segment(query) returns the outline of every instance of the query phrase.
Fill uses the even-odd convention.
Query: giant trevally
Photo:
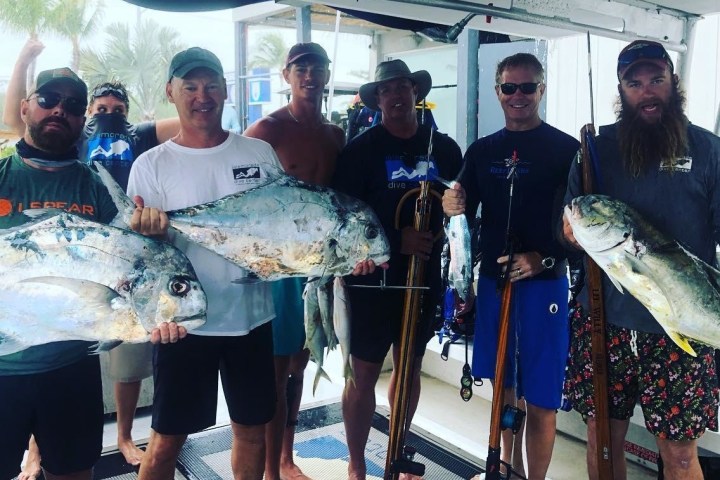
[[[623,287],[645,306],[666,332],[685,352],[696,356],[687,339],[694,340],[720,349],[720,272],[683,248],[676,240],[667,237],[647,222],[634,210],[622,202],[603,195],[588,195],[573,199],[571,206],[566,207],[565,214],[572,228],[576,240],[605,272],[618,289],[623,292]]]
[[[387,238],[376,214],[364,202],[326,187],[310,185],[284,174],[278,170],[261,186],[208,203],[179,210],[167,212],[171,226],[184,234],[192,241],[205,247],[241,267],[249,270],[263,280],[273,280],[291,276],[322,277],[349,275],[358,262],[370,259],[379,265],[389,259],[390,250]],[[98,172],[127,223],[135,206],[104,168],[96,162]]]
[[[191,330],[205,323],[206,296],[189,261],[177,248],[130,231],[102,224],[58,210],[36,211],[28,210],[23,213],[31,219],[26,223],[0,232],[0,355],[7,355],[35,345],[64,340],[85,340],[99,342],[98,349],[108,348],[119,342],[143,342],[149,339],[149,332],[161,322],[176,322]]]

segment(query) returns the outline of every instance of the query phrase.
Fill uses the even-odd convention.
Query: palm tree
[[[154,120],[156,107],[166,101],[165,88],[169,63],[174,54],[185,48],[179,40],[181,34],[172,28],[162,27],[154,20],[140,20],[131,31],[127,25],[115,23],[106,28],[107,38],[103,50],[97,52],[91,49],[82,49],[80,55],[80,68],[86,81],[91,85],[115,79],[119,79],[127,86],[131,101],[139,110],[141,120]]]
[[[0,0],[0,22],[5,26],[7,30],[14,33],[27,34],[33,39],[37,39],[41,33],[47,30],[50,19],[48,13],[54,7],[57,2],[54,0]],[[28,69],[27,84],[28,92],[34,80],[36,63],[34,60]]]
[[[265,67],[271,70],[277,69],[279,75],[282,76],[282,71],[285,65],[289,48],[285,44],[283,36],[278,33],[274,32],[263,35],[259,39],[251,48],[253,55],[248,62],[248,68]]]
[[[99,27],[105,5],[103,0],[59,0],[49,13],[49,29],[63,37],[68,38],[72,45],[72,59],[71,66],[74,71],[78,71],[80,60],[80,40],[92,36]]]

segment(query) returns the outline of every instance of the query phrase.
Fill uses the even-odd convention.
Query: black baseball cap
[[[69,86],[74,92],[77,98],[87,101],[88,95],[88,91],[87,86],[84,81],[80,79],[74,71],[67,67],[52,69],[42,71],[38,74],[35,87],[33,93],[44,91],[55,85],[63,84]]]
[[[192,47],[176,54],[171,60],[168,73],[168,82],[174,77],[183,78],[192,70],[198,68],[206,68],[212,70],[221,76],[225,75],[220,61],[217,56],[208,50],[198,47]]]
[[[285,65],[287,67],[304,57],[309,56],[314,56],[329,64],[331,62],[324,48],[319,44],[312,42],[305,43],[300,43],[296,44],[289,50]]]
[[[646,40],[636,40],[627,45],[620,53],[618,57],[617,72],[618,80],[622,80],[625,74],[632,66],[642,63],[649,63],[657,65],[662,68],[669,66],[671,75],[674,70],[674,65],[668,53],[663,46],[663,45],[657,42]]]

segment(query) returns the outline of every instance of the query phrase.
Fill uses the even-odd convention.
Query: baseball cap
[[[633,66],[640,63],[650,63],[655,64],[663,68],[668,65],[672,74],[674,70],[674,65],[668,53],[660,43],[647,40],[636,40],[627,45],[620,53],[618,57],[617,71],[618,79],[621,80],[626,72]]]
[[[300,43],[293,45],[288,53],[285,65],[287,67],[306,56],[314,56],[318,57],[329,64],[331,62],[324,48],[318,44],[313,42],[306,43]]]
[[[67,67],[52,69],[42,71],[38,74],[35,87],[32,93],[36,93],[42,90],[47,90],[54,85],[64,84],[70,86],[78,98],[83,99],[86,103],[88,95],[87,85],[77,75],[74,71]]]
[[[217,56],[208,50],[198,47],[192,47],[176,54],[171,60],[168,72],[168,82],[174,77],[183,78],[192,70],[198,68],[207,68],[223,76],[224,72],[220,61]]]

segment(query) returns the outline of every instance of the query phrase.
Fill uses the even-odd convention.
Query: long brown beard
[[[662,114],[660,120],[656,123],[648,123],[640,116],[639,111],[627,104],[621,93],[617,108],[619,146],[626,166],[631,174],[636,177],[652,168],[657,168],[661,165],[666,165],[672,170],[677,159],[687,155],[688,149],[687,129],[688,120],[683,111],[685,100],[684,94],[675,85],[669,102],[662,104]]]

